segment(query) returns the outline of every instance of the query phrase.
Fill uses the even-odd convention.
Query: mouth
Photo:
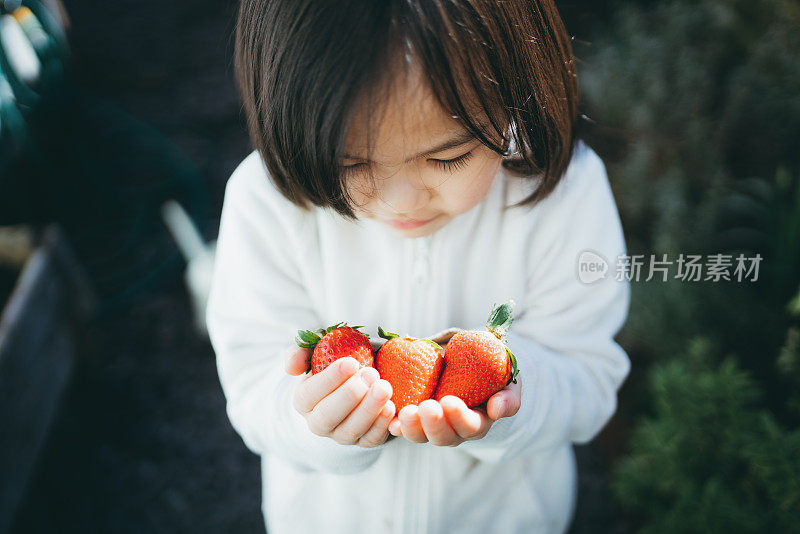
[[[412,229],[421,227],[433,221],[439,217],[438,215],[428,219],[421,220],[413,219],[395,219],[391,220],[383,219],[380,221],[394,228],[401,229]]]

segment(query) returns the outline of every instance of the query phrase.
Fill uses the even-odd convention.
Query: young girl
[[[629,288],[609,272],[625,248],[618,215],[601,160],[575,137],[578,92],[570,41],[552,0],[242,0],[236,34],[236,71],[255,151],[234,171],[226,190],[207,320],[231,421],[249,448],[262,456],[264,513],[270,534],[335,532],[438,533],[557,533],[567,529],[575,502],[576,476],[572,444],[590,441],[615,411],[617,390],[630,369],[625,352],[612,340],[627,315]],[[506,342],[519,361],[519,378],[474,411],[454,396],[395,411],[390,383],[345,357],[317,375],[305,375],[309,351],[293,344],[295,332],[347,321],[377,338],[377,326],[420,338],[448,328],[482,329],[492,305],[512,299],[518,304]],[[585,279],[580,261],[587,250],[599,279]]]

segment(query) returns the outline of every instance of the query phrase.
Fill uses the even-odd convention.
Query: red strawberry
[[[516,382],[517,368],[517,360],[502,340],[513,319],[512,314],[514,302],[510,301],[500,306],[494,306],[487,323],[487,331],[464,331],[456,333],[447,343],[444,356],[445,367],[437,387],[434,398],[440,400],[447,395],[459,396],[470,408],[482,404],[512,381]]]
[[[416,405],[427,399],[431,398],[434,392],[443,367],[443,348],[432,340],[401,337],[396,334],[386,332],[379,326],[379,335],[387,340],[378,352],[375,359],[377,369],[381,377],[386,380],[392,385],[393,395],[391,399],[395,405],[397,414],[405,405]]]
[[[314,331],[300,330],[295,340],[298,346],[313,349],[310,361],[310,367],[312,374],[319,373],[334,361],[344,357],[353,357],[364,367],[372,367],[374,362],[373,350],[367,335],[357,330],[362,326],[349,327],[344,322],[332,326]]]

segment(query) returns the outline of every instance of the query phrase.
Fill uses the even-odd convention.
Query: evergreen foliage
[[[673,261],[681,253],[763,256],[758,282],[633,282],[630,318],[619,338],[633,359],[634,378],[650,376],[629,385],[620,405],[626,417],[636,420],[627,455],[619,461],[614,474],[614,492],[644,532],[800,532],[800,323],[800,3],[796,0],[670,0],[657,3],[619,4],[588,46],[577,46],[585,110],[593,124],[588,137],[606,159],[631,254],[667,254]]]

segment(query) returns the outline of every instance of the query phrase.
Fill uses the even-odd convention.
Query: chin
[[[447,216],[442,216],[426,225],[418,228],[406,229],[393,229],[397,234],[403,237],[412,238],[425,237],[431,235],[448,223],[451,217]]]

